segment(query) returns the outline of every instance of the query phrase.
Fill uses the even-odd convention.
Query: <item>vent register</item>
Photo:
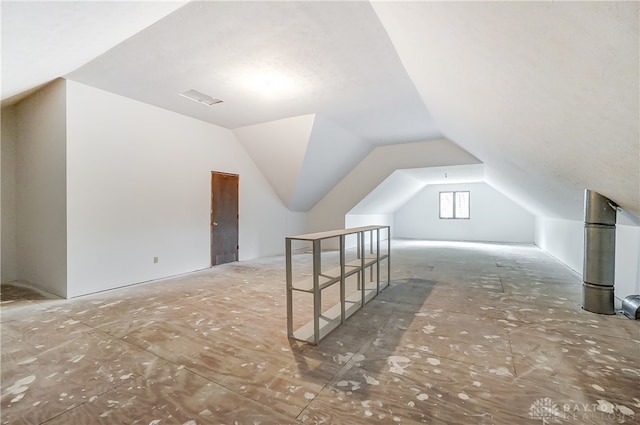
[[[198,91],[194,89],[187,90],[179,95],[189,99],[204,105],[209,106],[224,102],[220,99],[214,98],[208,95]]]

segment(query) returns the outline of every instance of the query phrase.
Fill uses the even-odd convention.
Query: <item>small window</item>
[[[470,191],[461,191],[459,192],[440,192],[440,200],[439,204],[440,208],[440,219],[470,219]]]

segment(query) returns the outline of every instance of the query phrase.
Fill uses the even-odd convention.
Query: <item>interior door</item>
[[[238,202],[239,176],[234,174],[212,172],[211,181],[211,265],[213,266],[234,261],[238,261],[238,231],[239,227]]]

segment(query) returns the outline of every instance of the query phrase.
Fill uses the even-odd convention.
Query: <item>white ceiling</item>
[[[22,94],[58,78],[66,75],[185,4],[185,1],[114,2],[110,1],[98,2],[88,1],[52,2],[6,1],[0,2],[2,42],[1,97],[3,101]],[[21,97],[12,100],[18,101]]]
[[[443,133],[486,164],[489,183],[524,204],[536,214],[581,220],[582,216],[582,195],[585,188],[596,190],[636,214],[640,214],[639,2],[374,2],[373,6],[386,29],[408,73]]]
[[[212,2],[192,2],[68,75],[70,79],[232,129],[312,113],[321,115],[373,144],[383,144],[418,141],[441,136],[400,61],[382,25],[368,2]],[[177,95],[192,88],[223,100],[222,104],[207,108]]]
[[[270,2],[187,2],[111,2],[2,2],[2,105],[56,77],[63,77],[232,129],[311,114],[322,117],[324,124],[300,142],[312,155],[300,155],[290,165],[296,185],[284,190],[291,209],[306,210],[335,183],[315,172],[337,148],[335,143],[321,143],[334,127],[355,147],[333,175],[343,175],[374,146],[447,137],[486,163],[486,181],[537,214],[580,220],[583,188],[597,190],[636,214],[640,214],[640,179],[638,2]],[[193,88],[225,101],[207,108],[177,95]]]

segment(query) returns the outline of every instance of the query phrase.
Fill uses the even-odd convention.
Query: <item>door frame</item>
[[[236,240],[238,241],[236,247],[236,261],[239,261],[239,208],[240,204],[239,189],[239,174],[216,171],[211,171],[210,182],[210,232],[209,230],[210,238],[210,267],[216,265],[214,260],[214,229],[215,225],[214,206],[214,179],[215,175],[228,176],[235,177],[237,182],[237,208],[238,213],[236,218],[237,222],[236,227],[237,231]]]

